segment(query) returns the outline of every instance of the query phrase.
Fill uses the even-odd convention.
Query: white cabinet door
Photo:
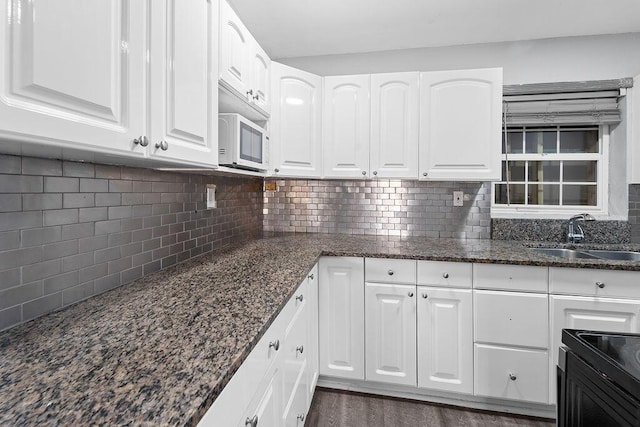
[[[360,178],[369,176],[369,146],[370,126],[369,75],[352,75],[348,76],[333,76],[324,78],[322,138],[323,162],[323,175],[327,178],[339,178],[343,177]]]
[[[309,403],[307,379],[308,377],[306,362],[297,379],[290,398],[285,404],[282,416],[282,420],[279,426],[292,427],[303,427],[307,415]],[[260,427],[263,425],[259,424]]]
[[[132,141],[144,133],[143,109],[144,45],[146,21],[144,1],[88,1],[50,0],[44,1],[6,0],[0,11],[0,135],[15,140],[28,140],[65,148],[83,148],[103,153],[143,157],[146,150]]]
[[[366,282],[365,287],[365,301],[366,313],[365,317],[366,331],[366,380],[416,386],[416,285],[397,285],[372,283]]]
[[[364,326],[365,316],[364,309],[365,305],[364,296],[364,265],[363,258],[341,257],[326,257],[319,260],[319,324],[320,374],[335,377],[364,380],[365,350]]]
[[[271,65],[273,99],[270,126],[271,133],[270,162],[273,176],[314,177],[321,177],[321,114],[322,78],[318,76],[277,63],[273,61]]]
[[[459,289],[424,287],[418,287],[417,300],[417,321],[418,387],[470,394],[473,394],[473,331],[472,308],[472,291],[468,289]]]
[[[241,98],[246,98],[249,102],[248,93],[251,88],[251,68],[253,65],[251,61],[253,46],[253,38],[240,19],[227,2],[223,0],[220,3],[220,53],[219,76],[220,80],[228,87],[236,91]]]
[[[371,173],[374,177],[387,178],[408,178],[415,179],[418,175],[419,104],[419,72],[409,72],[407,73],[383,73],[371,75],[371,132],[370,165]]]
[[[262,394],[257,396],[256,401],[250,404],[245,416],[241,419],[237,427],[245,427],[252,420],[257,419],[259,427],[277,427],[281,425],[280,421],[282,404],[280,399],[279,378],[280,372],[277,367],[268,375],[267,385]]]
[[[319,320],[318,317],[318,267],[317,263],[308,275],[308,305],[307,309],[308,313],[308,328],[307,337],[308,349],[307,354],[309,382],[309,404],[313,397],[319,374],[319,358],[318,335]]]
[[[150,45],[150,94],[149,103],[151,119],[150,142],[149,147],[153,156],[169,160],[212,166],[217,165],[217,85],[210,72],[216,69],[217,59],[217,11],[215,0],[194,0],[187,2],[168,0],[161,3],[152,3],[151,8],[151,40],[165,42]]]
[[[627,97],[628,112],[626,117],[630,122],[630,127],[628,124],[627,129],[630,129],[629,144],[628,142],[629,157],[630,183],[640,183],[640,74],[634,78],[633,87],[630,91],[631,93],[631,98]]]
[[[502,68],[491,69],[427,72],[420,74],[420,178],[439,180],[470,180],[479,181],[500,179],[502,91]]]
[[[271,61],[269,57],[257,42],[253,42],[253,46],[251,59],[252,85],[251,92],[252,102],[258,107],[268,114],[270,112],[271,104],[271,79],[270,75]]]

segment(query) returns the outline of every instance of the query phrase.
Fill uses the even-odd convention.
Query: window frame
[[[599,125],[598,145],[599,153],[548,153],[508,154],[508,162],[515,161],[590,160],[597,160],[597,176],[596,180],[598,205],[594,206],[573,205],[569,206],[549,205],[518,205],[496,204],[495,199],[496,186],[506,182],[501,180],[492,182],[490,195],[491,199],[491,218],[534,219],[538,218],[553,219],[565,219],[576,213],[588,213],[598,217],[608,217],[609,156],[609,145],[610,131],[608,125]],[[503,163],[507,159],[507,154],[501,152],[500,165],[501,171]],[[534,128],[539,127],[534,125],[515,126],[516,128]],[[591,127],[594,125],[586,124],[583,127]],[[563,124],[556,125],[562,130]],[[546,125],[539,125],[540,129]],[[575,129],[575,124],[570,126]],[[545,126],[554,125],[550,123]]]

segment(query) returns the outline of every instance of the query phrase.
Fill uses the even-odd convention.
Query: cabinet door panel
[[[319,324],[320,374],[335,377],[364,380],[364,345],[364,323],[365,319],[364,308],[364,267],[362,258],[331,258],[321,258],[319,266]]]
[[[380,178],[416,178],[418,173],[419,102],[419,72],[403,73],[371,74],[371,148],[370,153],[371,167],[371,173]]]
[[[365,287],[366,325],[366,380],[416,386],[416,304],[415,293],[417,288],[413,285],[399,285],[366,283]]]
[[[271,82],[270,75],[271,60],[257,42],[253,43],[252,65],[253,101],[257,106],[267,113],[269,114],[271,101],[270,96],[271,91],[270,86]]]
[[[420,177],[428,179],[471,180],[500,180],[502,76],[502,69],[476,70],[446,71],[421,73],[420,82]]]
[[[473,393],[473,347],[472,294],[470,289],[448,289],[428,287],[418,287],[417,304],[418,387],[435,389],[469,394]]]
[[[169,0],[164,3],[153,4],[151,10],[153,19],[152,32],[152,40],[167,40],[163,49],[151,47],[151,97],[149,101],[151,116],[150,148],[154,156],[174,160],[211,165],[217,164],[217,150],[211,148],[217,137],[217,120],[211,119],[217,115],[217,91],[209,74],[209,70],[213,69],[216,37],[213,33],[215,15],[214,2],[203,0],[184,2]],[[162,141],[166,141],[169,149],[163,150],[157,145]]]
[[[325,177],[347,177],[360,178],[368,176],[369,170],[369,142],[370,126],[369,75],[354,75],[352,76],[324,77],[323,116],[323,161]]]
[[[270,374],[266,387],[262,393],[255,396],[256,401],[249,405],[246,416],[241,419],[237,427],[245,427],[247,420],[257,417],[260,427],[275,427],[280,426],[281,409],[282,405],[280,398],[280,391],[278,383],[280,372],[276,367]]]
[[[252,65],[250,62],[253,39],[248,31],[242,22],[227,2],[222,0],[220,5],[220,79],[229,87],[233,89],[243,98],[247,96],[247,92],[250,88],[250,74]]]
[[[313,397],[319,374],[319,360],[318,331],[319,325],[318,312],[319,308],[318,303],[318,265],[316,264],[308,276],[308,346],[309,348],[307,354],[309,378],[309,404]]]
[[[59,0],[42,1],[10,0],[0,9],[0,102],[1,132],[13,138],[32,140],[69,148],[89,148],[93,151],[143,156],[145,150],[131,142],[143,133],[143,42],[145,21],[144,2]]]
[[[321,112],[322,78],[318,76],[280,64],[272,62],[272,92],[273,100],[270,124],[271,132],[271,157],[270,164],[273,168],[273,176],[321,177]]]

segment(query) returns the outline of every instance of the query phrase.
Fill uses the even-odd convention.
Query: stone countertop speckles
[[[4,332],[0,336],[0,425],[67,425],[86,424],[195,425],[213,402],[321,255],[383,257],[597,268],[640,270],[640,262],[585,260],[568,261],[534,252],[518,242],[505,241],[413,238],[407,239],[344,235],[292,234],[270,236],[205,255]],[[626,245],[623,249],[640,249]]]

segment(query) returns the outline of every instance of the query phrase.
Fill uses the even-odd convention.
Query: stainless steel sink
[[[611,260],[634,261],[640,261],[640,252],[625,251],[605,250],[586,250],[583,252],[600,258]]]
[[[556,248],[533,248],[534,251],[542,253],[548,255],[555,256],[567,259],[579,259],[577,258],[586,259],[598,259],[598,256],[594,255],[584,252],[570,249]]]

